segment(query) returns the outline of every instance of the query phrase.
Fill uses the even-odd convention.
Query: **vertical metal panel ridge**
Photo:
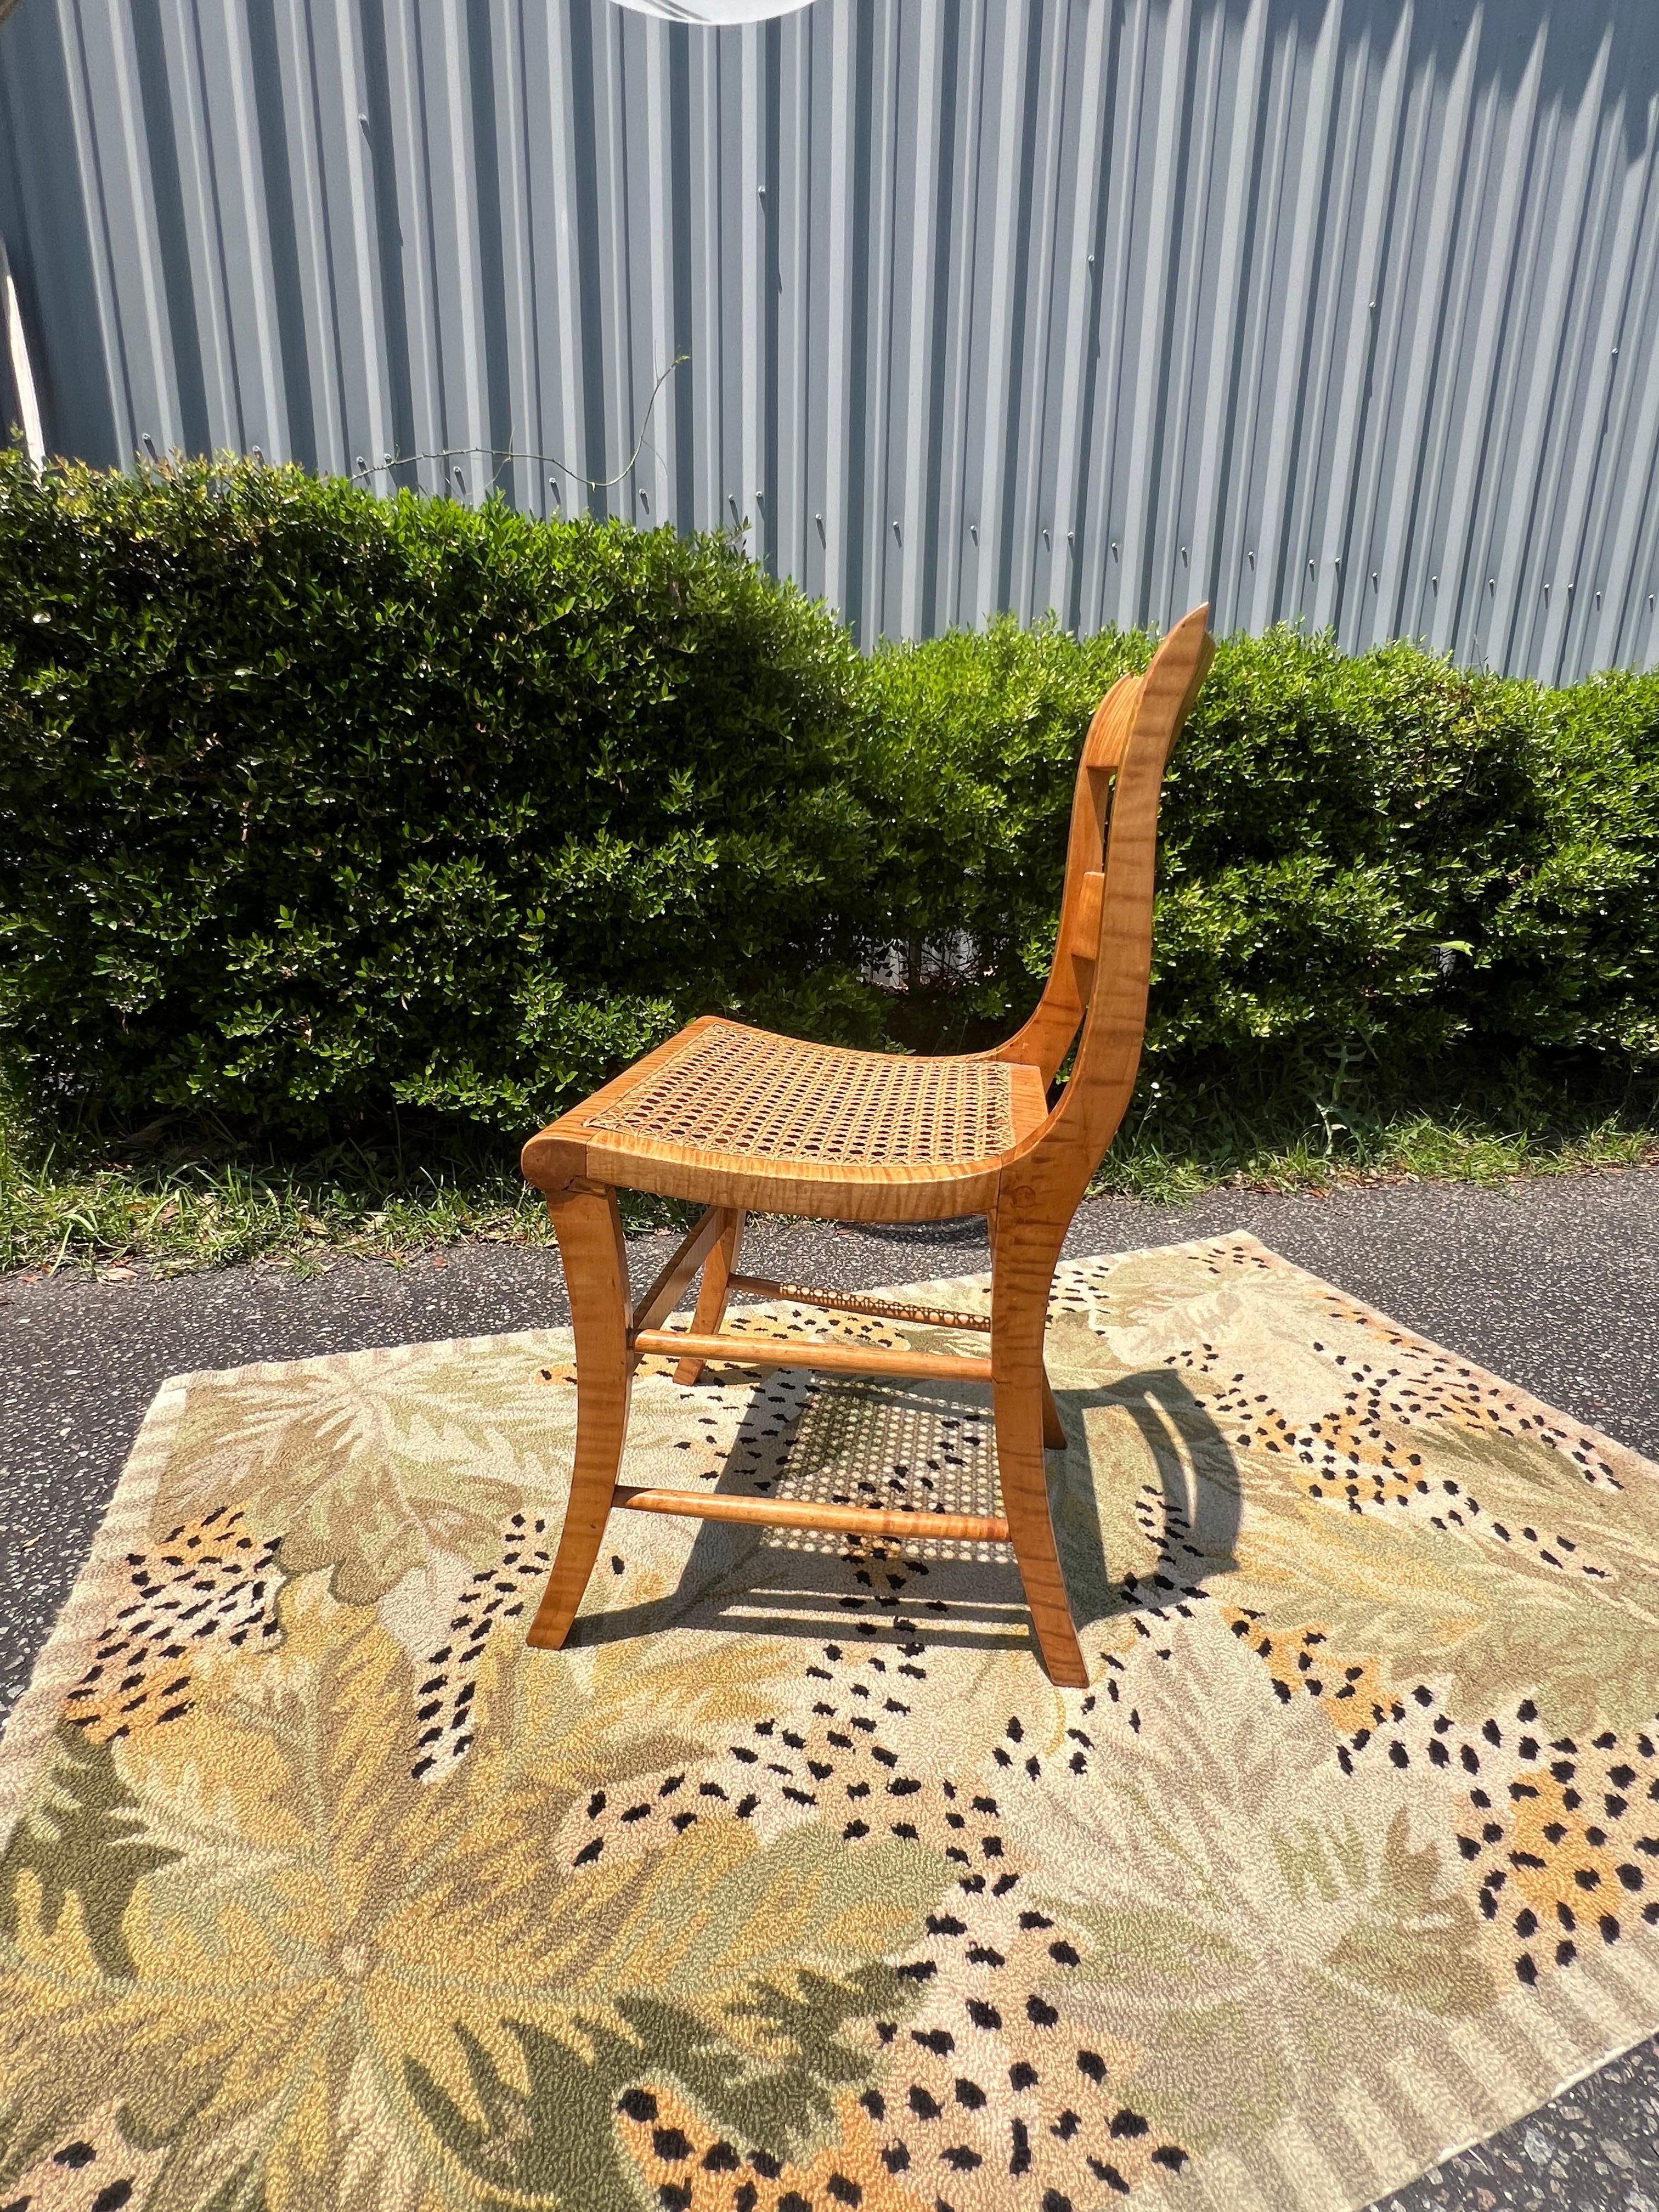
[[[1659,655],[1659,33],[1651,0],[819,0],[782,20],[718,31],[650,20],[599,0],[25,0],[0,20],[0,233],[16,277],[54,447],[118,465],[139,446],[230,448],[523,508],[738,532],[757,559],[843,611],[863,641],[1047,612],[1073,629],[1167,621],[1206,596],[1218,629],[1328,625],[1345,650],[1413,635],[1459,659],[1556,681]]]

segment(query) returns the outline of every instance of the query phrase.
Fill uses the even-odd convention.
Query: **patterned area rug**
[[[9,2207],[448,2212],[485,2205],[628,2212],[1091,2212],[1121,2202],[1232,2212],[1361,2206],[1659,2027],[1659,1470],[1237,1237],[1066,1266],[1057,1283],[1048,1346],[1071,1449],[1049,1464],[1067,1571],[1096,1687],[1056,1693],[1036,1664],[1012,1562],[993,1546],[850,1553],[830,1540],[618,1514],[571,1651],[530,1654],[521,1638],[557,1532],[574,1413],[568,1337],[550,1332],[185,1376],[162,1388],[0,1764],[0,2203]],[[637,1388],[629,1478],[987,1510],[995,1475],[984,1394],[727,1370],[690,1391],[653,1362]],[[927,1328],[830,1321],[793,1308],[738,1318],[847,1338],[974,1348]],[[948,1305],[983,1304],[978,1279],[933,1287]]]

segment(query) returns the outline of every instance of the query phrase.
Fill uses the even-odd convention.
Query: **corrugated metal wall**
[[[828,0],[750,29],[692,30],[591,0],[25,0],[0,28],[0,209],[55,447],[111,461],[137,445],[239,447],[397,480],[700,527],[744,520],[759,556],[851,613],[866,639],[1054,607],[1068,625],[1164,620],[1207,593],[1224,629],[1292,617],[1334,626],[1345,646],[1419,634],[1462,658],[1554,678],[1658,657],[1659,5],[1642,0]]]

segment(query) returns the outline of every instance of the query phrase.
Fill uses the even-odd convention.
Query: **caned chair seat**
[[[711,1171],[760,1176],[767,1187],[751,1200],[779,1211],[842,1214],[846,1176],[876,1169],[888,1175],[870,1187],[870,1205],[878,1210],[908,1185],[932,1213],[940,1184],[981,1182],[1018,1140],[1040,1127],[1048,1110],[1041,1069],[978,1054],[928,1058],[825,1047],[708,1016],[693,1023],[532,1141],[526,1168],[543,1186],[558,1179],[593,1180],[671,1195],[698,1195]]]
[[[528,1642],[556,1650],[570,1632],[612,1509],[822,1528],[849,1536],[1012,1543],[1044,1662],[1057,1684],[1088,1682],[1056,1553],[1042,1454],[1066,1439],[1043,1366],[1043,1332],[1053,1270],[1073,1212],[1121,1121],[1135,1081],[1148,1001],[1158,811],[1165,764],[1213,652],[1200,606],[1169,633],[1144,677],[1120,678],[1094,714],[1079,762],[1054,964],[1038,1006],[1015,1036],[985,1054],[926,1058],[853,1051],[773,1035],[713,1016],[695,1022],[530,1140],[522,1153],[526,1177],[546,1194],[567,1277],[575,1341],[578,1401],[576,1454],[560,1546]],[[991,1385],[1002,1513],[981,1516],[894,1511],[702,1491],[618,1487],[633,1372],[647,1355],[676,1358],[675,1381],[690,1388],[711,1360]],[[736,1273],[745,1213],[753,1209],[835,1219],[906,1221],[985,1216],[992,1252],[991,1315],[983,1317],[772,1283]],[[728,1332],[720,1326],[733,1287],[989,1334],[989,1358]],[[633,1301],[617,1194],[622,1187],[699,1201],[705,1210],[642,1299]],[[702,1282],[690,1330],[662,1327],[701,1269]],[[1052,1106],[1048,1094],[1069,1053],[1072,1072]]]

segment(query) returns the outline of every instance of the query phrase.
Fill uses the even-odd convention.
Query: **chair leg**
[[[693,1333],[709,1335],[719,1330],[726,1306],[730,1276],[735,1272],[746,1215],[742,1208],[728,1212],[721,1233],[706,1261],[694,1317]],[[677,1384],[693,1385],[700,1379],[705,1362],[687,1357],[678,1363],[673,1378]]]
[[[1070,1613],[1053,1528],[1044,1462],[1045,1405],[1053,1405],[1043,1370],[1043,1333],[1050,1285],[1058,1248],[1050,1233],[1006,1224],[994,1244],[992,1354],[995,1437],[1003,1504],[1040,1650],[1051,1680],[1062,1687],[1087,1687],[1090,1676]]]
[[[631,1310],[627,1258],[616,1193],[575,1193],[550,1200],[571,1308],[577,1375],[577,1437],[569,1496],[557,1553],[526,1641],[537,1649],[558,1650],[566,1639],[597,1559],[614,1492],[627,1427],[631,1384],[629,1334]]]
[[[1067,1446],[1067,1438],[1045,1369],[1042,1371],[1042,1421],[1043,1446],[1045,1449],[1064,1450]],[[994,1267],[997,1246],[997,1227],[995,1215],[988,1216],[988,1237]]]

